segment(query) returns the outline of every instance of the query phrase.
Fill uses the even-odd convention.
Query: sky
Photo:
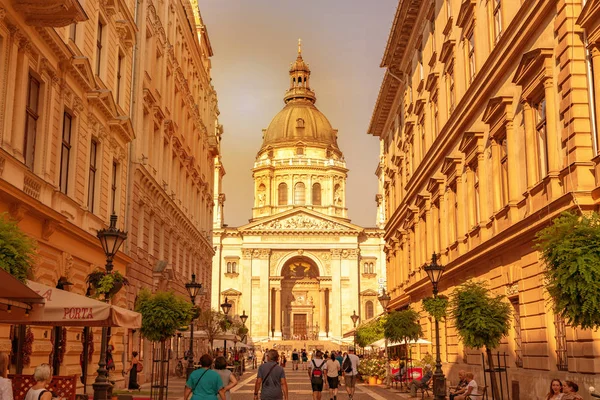
[[[271,120],[284,106],[283,97],[289,85],[288,65],[296,59],[298,38],[302,38],[302,55],[311,68],[311,87],[317,95],[316,107],[328,118],[334,129],[338,129],[338,145],[344,154],[349,171],[346,190],[348,213],[353,223],[367,227],[376,226],[376,209],[377,179],[375,172],[379,157],[379,138],[366,134],[385,69],[379,67],[388,37],[398,0],[301,0],[199,0],[200,10],[213,48],[212,71],[213,84],[217,92],[220,112],[219,121],[224,127],[221,147],[222,159],[226,172],[223,183],[226,199],[224,215],[226,224],[232,227],[246,224],[251,217],[253,202],[253,182],[251,170],[257,153],[262,143],[262,130],[267,128]]]

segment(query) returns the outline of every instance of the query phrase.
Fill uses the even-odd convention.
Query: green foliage
[[[358,367],[358,372],[364,376],[376,376],[384,379],[386,370],[385,367],[386,363],[385,358],[368,357],[362,360],[361,361]]]
[[[540,252],[545,263],[545,276],[547,283],[545,287],[553,301],[555,313],[566,319],[571,326],[586,329],[592,328],[596,329],[600,328],[600,292],[597,285],[600,280],[600,216],[596,213],[586,216],[580,216],[570,212],[564,212],[551,225],[537,233],[537,248]]]
[[[356,344],[361,347],[365,347],[370,344],[384,337],[384,318],[380,318],[376,319],[373,319],[363,324],[356,328]]]
[[[418,360],[414,361],[414,365],[418,367],[425,367],[426,365],[433,366],[435,365],[435,361],[433,355],[428,353],[426,353],[421,360]]]
[[[427,313],[437,320],[445,320],[446,316],[448,304],[448,297],[441,295],[442,296],[424,298],[422,302],[423,302],[423,307]]]
[[[459,338],[465,346],[473,348],[483,348],[492,349],[498,346],[502,338],[507,335],[510,327],[510,318],[511,314],[510,305],[504,301],[505,295],[493,296],[488,288],[487,283],[470,280],[457,287],[452,293],[450,303],[450,315],[454,319]]]
[[[129,283],[126,277],[125,277],[118,271],[113,271],[109,273],[102,270],[96,270],[88,275],[85,281],[95,289],[92,297],[97,298],[102,295],[106,300],[114,296],[120,289],[124,285],[128,285]]]
[[[416,340],[422,335],[422,330],[419,321],[419,313],[411,309],[408,309],[400,311],[395,311],[388,315],[384,327],[384,334],[390,341],[401,342]]]
[[[20,281],[24,283],[31,274],[36,248],[36,242],[22,231],[15,222],[9,219],[5,212],[0,215],[0,267]]]
[[[213,341],[217,335],[225,331],[224,327],[226,327],[225,322],[224,324],[225,315],[217,311],[211,309],[201,310],[198,320],[199,327],[206,332],[208,341],[212,344]]]
[[[141,332],[142,336],[151,341],[156,342],[162,341],[167,339],[174,335],[181,326],[189,325],[193,315],[193,308],[192,304],[182,298],[177,296],[172,292],[157,292],[153,294],[147,289],[142,289],[138,296],[136,303],[135,310],[142,314],[142,325]]]

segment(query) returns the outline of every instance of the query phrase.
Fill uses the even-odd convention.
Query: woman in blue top
[[[201,368],[196,370],[191,373],[186,383],[184,394],[184,400],[189,400],[191,394],[191,400],[225,400],[225,392],[223,383],[221,378],[217,372],[210,369],[213,360],[209,355],[205,354],[200,359]]]

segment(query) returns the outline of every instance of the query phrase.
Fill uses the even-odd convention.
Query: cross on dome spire
[[[302,57],[302,41],[299,37],[298,42],[298,49],[297,58],[295,62],[291,64],[289,72],[290,76],[290,86],[286,93],[284,100],[286,103],[294,99],[302,99],[310,101],[314,103],[316,100],[315,93],[310,88],[309,82],[310,74],[310,68],[304,61]]]
[[[301,52],[302,48],[301,50],[302,42],[300,37],[298,40],[298,56],[301,57]]]

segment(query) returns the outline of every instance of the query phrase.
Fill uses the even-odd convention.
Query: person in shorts
[[[312,394],[313,400],[321,400],[321,394],[323,389],[324,383],[324,373],[326,362],[323,358],[323,354],[319,349],[315,353],[315,358],[309,363],[308,374],[311,381],[312,390]]]
[[[342,383],[342,371],[341,366],[343,362],[344,356],[343,356],[341,351],[337,351],[339,352],[336,352],[336,359],[338,362],[340,366],[340,367],[338,374],[338,378],[339,384],[341,387]]]
[[[255,384],[254,393],[254,400],[258,400],[260,398],[262,400],[288,400],[288,387],[284,369],[279,364],[279,354],[275,348],[266,352],[266,357],[267,361],[259,367]]]
[[[303,370],[305,370],[307,367],[308,357],[307,353],[305,349],[302,349],[301,356]]]
[[[350,400],[352,400],[354,396],[355,392],[355,388],[360,360],[355,354],[354,348],[350,348],[348,354],[344,360],[342,364],[342,368],[347,392]]]
[[[336,353],[332,350],[330,358],[326,363],[325,369],[326,369],[327,382],[329,387],[330,399],[337,400],[338,389],[339,383],[339,371],[341,370],[341,366],[336,358]]]
[[[293,370],[298,370],[298,366],[300,358],[300,356],[297,350],[298,349],[294,349],[292,353],[292,366]]]

